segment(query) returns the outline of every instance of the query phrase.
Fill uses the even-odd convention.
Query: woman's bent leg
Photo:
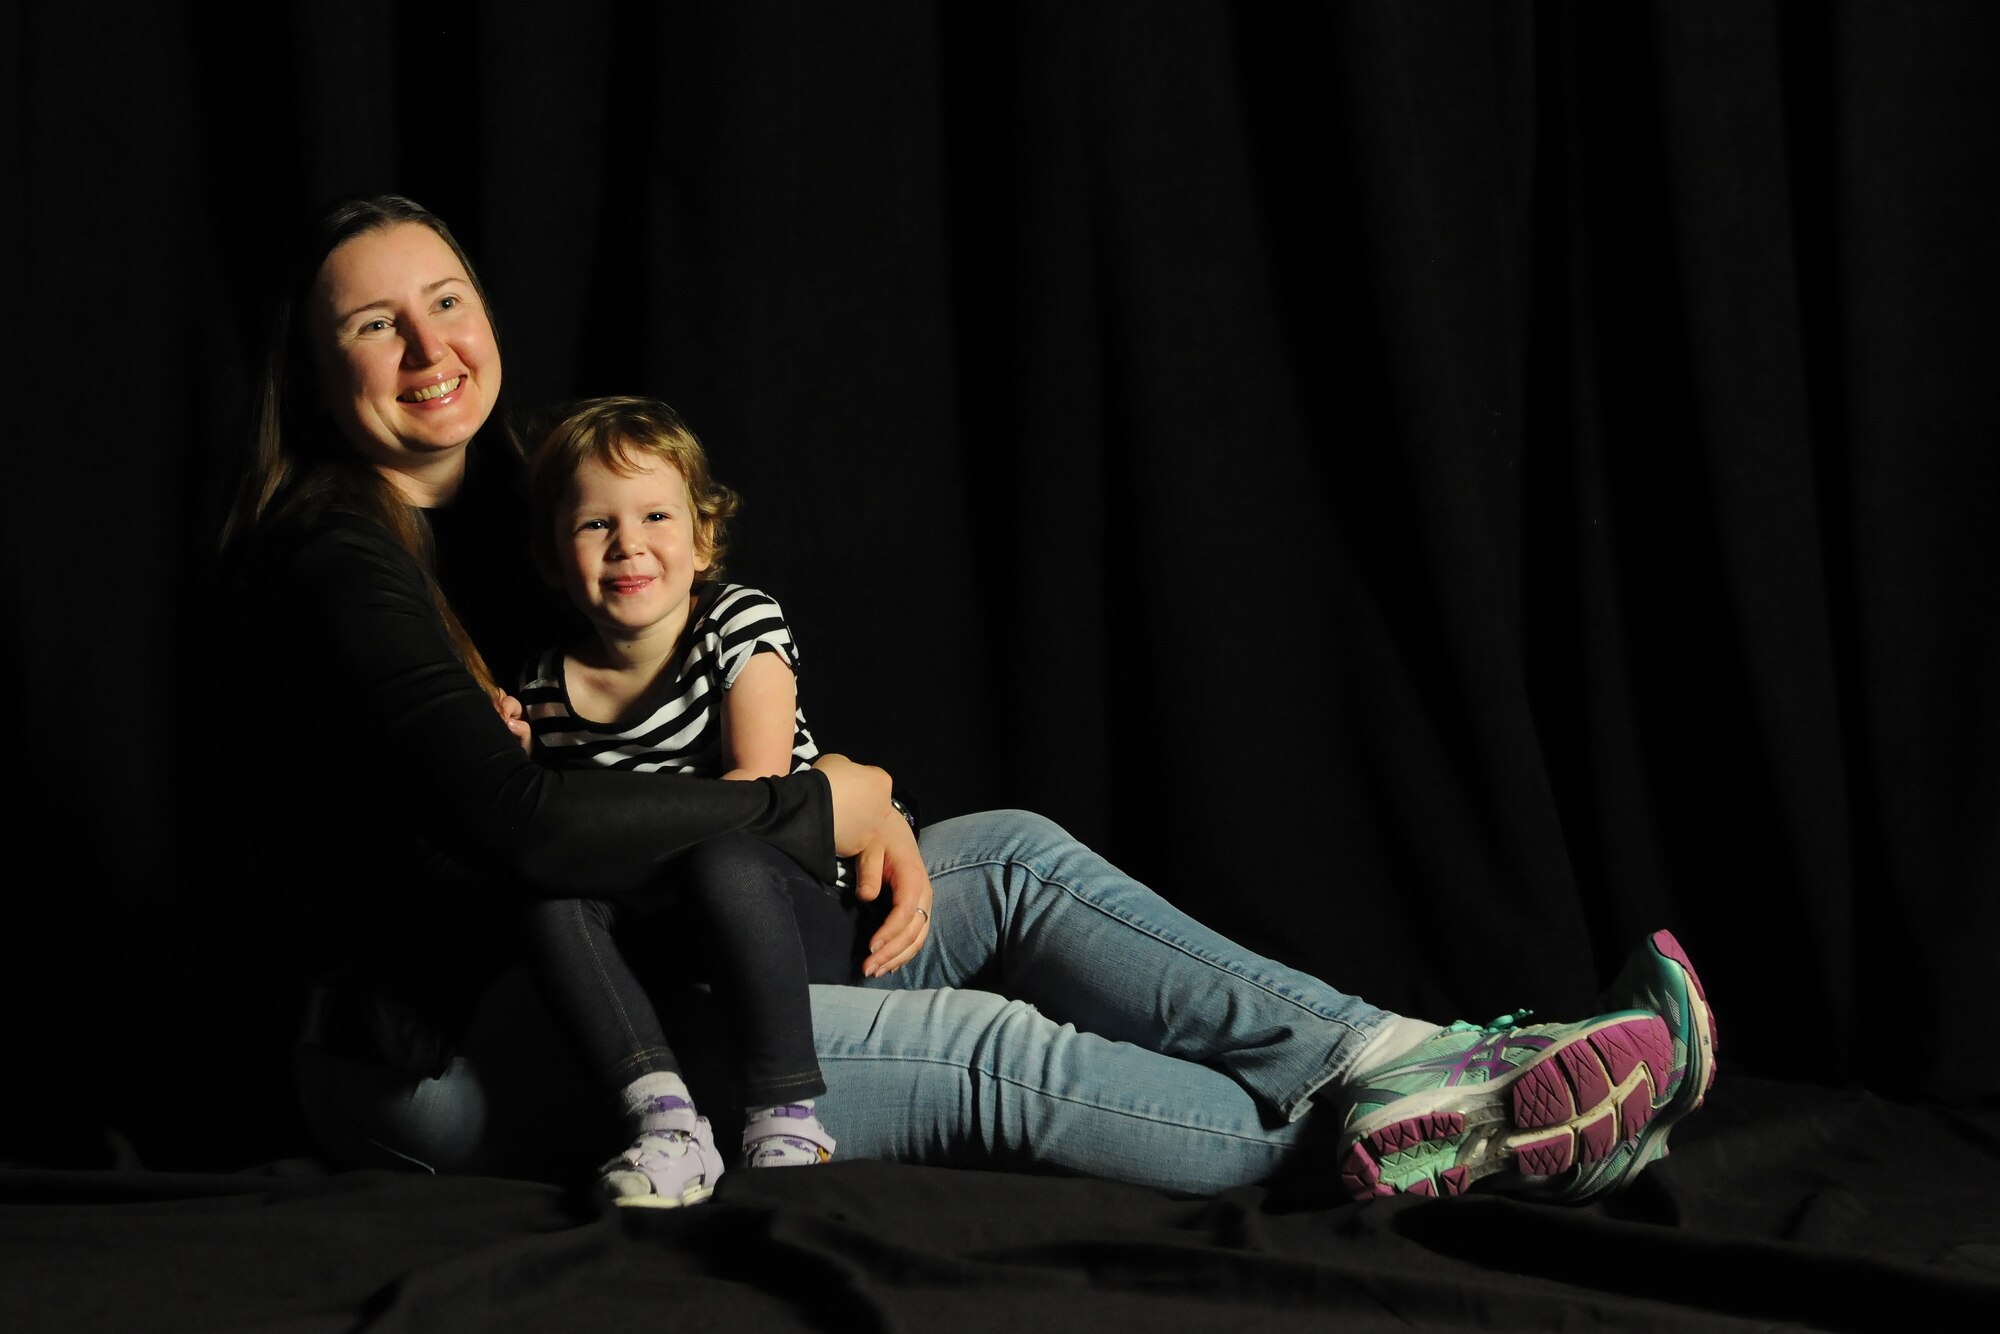
[[[487,1172],[560,1182],[574,1177],[578,1149],[615,1135],[618,1123],[591,1093],[571,1044],[560,1035],[539,990],[524,969],[505,973],[482,993],[459,1053],[438,1077],[405,1074],[378,1059],[306,1042],[294,1049],[294,1075],[306,1120],[322,1153],[337,1167],[412,1167],[437,1173]]]
[[[962,817],[925,828],[920,839],[936,890],[931,939],[906,968],[869,985],[916,988],[975,987],[1017,998],[1089,1033],[1127,1043],[1189,1063],[1222,1068],[1286,1120],[1303,1116],[1319,1088],[1347,1075],[1371,1033],[1392,1016],[1307,974],[1249,952],[1181,912],[1039,815],[1005,810]],[[1084,1070],[1084,1079],[1100,1083],[1111,1077]]]
[[[1300,1152],[1310,1120],[1272,1125],[1242,1085],[1218,1071],[1057,1023],[1025,1002],[971,990],[900,990],[814,985],[811,993],[822,1068],[829,1088],[819,1105],[841,1129],[843,1155],[917,1163],[1063,1172],[1182,1192],[1207,1193],[1266,1180]]]

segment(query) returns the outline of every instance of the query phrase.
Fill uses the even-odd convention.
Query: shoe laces
[[[1447,1032],[1470,1032],[1497,1033],[1509,1031],[1522,1026],[1527,1019],[1535,1013],[1531,1007],[1521,1007],[1516,1010],[1499,1016],[1483,1026],[1464,1021],[1456,1021],[1445,1027]]]

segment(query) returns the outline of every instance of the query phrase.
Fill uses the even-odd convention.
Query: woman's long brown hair
[[[419,565],[434,605],[461,661],[488,694],[497,690],[497,682],[436,581],[431,530],[423,514],[339,432],[320,404],[306,312],[326,258],[349,239],[410,222],[434,231],[460,261],[491,322],[491,305],[467,254],[439,217],[403,195],[381,195],[339,199],[318,213],[297,236],[273,306],[273,320],[254,411],[251,458],[220,537],[225,554],[238,552],[260,529],[310,504],[329,500],[380,525]],[[504,424],[489,418],[487,430],[518,456],[520,447]]]

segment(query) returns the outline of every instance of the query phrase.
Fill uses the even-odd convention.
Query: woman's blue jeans
[[[1062,1170],[1172,1189],[1207,1192],[1269,1178],[1295,1150],[1315,1090],[1343,1076],[1384,1013],[1309,976],[1244,950],[1176,909],[1040,816],[1010,810],[963,817],[925,829],[922,844],[936,891],[931,940],[902,971],[855,987],[814,987],[816,1041],[829,1092],[820,1101],[822,1118],[840,1138],[842,1154],[906,1161]]]
[[[811,988],[816,1044],[827,1087],[819,1114],[840,1141],[839,1157],[1069,1172],[1181,1191],[1207,1193],[1276,1176],[1300,1150],[1316,1090],[1344,1076],[1385,1013],[1304,974],[1248,952],[1187,916],[1040,817],[1024,812],[990,812],[947,821],[924,830],[921,842],[936,888],[931,939],[897,974],[856,985]],[[434,1089],[364,1085],[350,1070],[301,1068],[301,1093],[331,1152],[362,1143],[375,1161],[411,1160],[443,1170],[485,1167],[508,1154],[491,1140],[505,1111],[505,1078],[486,1078],[477,1025],[465,1053]],[[590,1163],[603,1147],[594,1142],[574,1144],[575,1162]],[[523,1058],[518,1048],[492,1054],[496,1070]]]

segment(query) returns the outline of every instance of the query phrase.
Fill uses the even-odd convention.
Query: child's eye
[[[645,517],[650,522],[666,522],[670,517],[667,513],[660,511],[649,512]]]
[[[585,519],[578,524],[577,532],[592,531],[601,531],[608,528],[608,522],[603,519]]]

